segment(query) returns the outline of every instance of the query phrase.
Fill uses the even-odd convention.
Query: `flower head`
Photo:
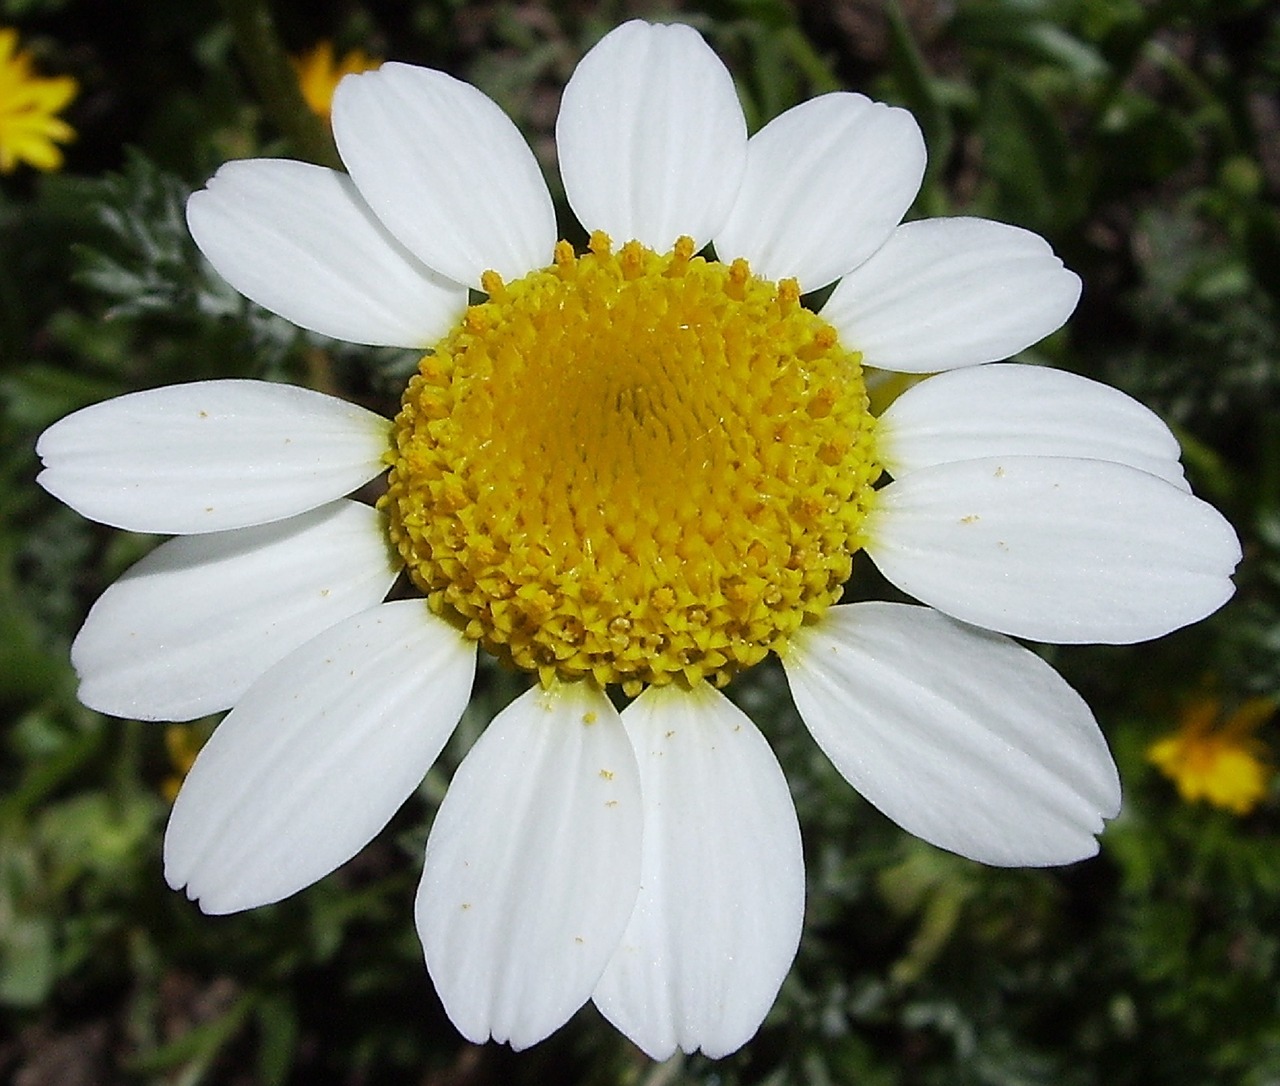
[[[57,144],[74,140],[74,130],[57,115],[77,94],[78,84],[72,77],[43,78],[35,75],[30,53],[18,50],[18,35],[16,29],[0,27],[0,173],[11,173],[23,162],[41,170],[50,171],[60,168],[63,158]]]
[[[326,121],[330,119],[333,98],[336,87],[345,76],[378,69],[382,62],[358,48],[347,51],[340,59],[336,58],[333,41],[323,40],[310,49],[292,60],[304,100],[312,112]]]
[[[1242,815],[1249,814],[1266,795],[1273,771],[1267,760],[1266,746],[1254,735],[1258,728],[1276,713],[1276,703],[1268,698],[1254,698],[1245,702],[1225,719],[1221,718],[1221,703],[1214,698],[1201,698],[1191,703],[1182,714],[1177,731],[1154,742],[1147,750],[1148,759],[1174,782],[1183,801],[1193,803],[1203,800],[1214,806]]]
[[[443,73],[397,64],[344,80],[334,97],[334,136],[350,175],[290,161],[229,162],[189,203],[188,224],[211,264],[245,295],[310,330],[360,343],[428,348],[392,422],[318,393],[260,382],[216,381],[152,390],[84,409],[42,435],[43,485],[90,517],[132,529],[177,534],[105,592],[72,647],[85,703],[121,715],[183,720],[234,706],[200,754],[178,797],[165,839],[166,878],[213,913],[247,908],[292,894],[353,856],[417,786],[467,704],[478,645],[530,672],[531,688],[493,720],[459,767],[430,832],[416,911],[427,965],[451,1017],[466,1037],[534,1044],[589,1000],[650,1055],[732,1052],[756,1031],[796,953],[805,898],[799,827],[782,772],[757,726],[715,688],[771,653],[780,657],[803,720],[843,775],[890,818],[934,844],[992,864],[1057,864],[1087,856],[1119,802],[1118,775],[1089,708],[1044,661],[1011,639],[1137,642],[1197,620],[1227,600],[1240,547],[1227,522],[1188,492],[1172,434],[1148,411],[1118,392],[1063,372],[999,362],[1062,325],[1080,287],[1040,237],[973,217],[899,224],[923,177],[925,145],[911,115],[855,94],[828,94],[786,112],[749,139],[728,71],[690,27],[630,22],[585,55],[565,90],[556,131],[568,202],[592,239],[582,254],[557,238],[552,200],[529,147],[491,99]],[[837,602],[861,552],[922,605]],[[865,390],[865,367],[931,376],[873,418]],[[389,468],[387,492],[375,510],[344,496]],[[402,568],[423,597],[380,602]],[[803,307],[802,296],[839,280],[820,313]],[[633,698],[620,715],[604,690],[612,684]]]

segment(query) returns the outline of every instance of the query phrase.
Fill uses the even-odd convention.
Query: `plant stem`
[[[276,31],[268,0],[222,0],[222,6],[231,27],[238,51],[267,113],[287,139],[296,153],[315,163],[336,167],[341,165],[330,131],[322,119],[313,114],[304,101],[294,69]]]

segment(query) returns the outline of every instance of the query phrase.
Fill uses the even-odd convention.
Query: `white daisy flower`
[[[256,381],[209,381],[128,395],[72,414],[42,435],[43,486],[91,519],[132,530],[176,535],[107,589],[71,650],[86,705],[119,716],[178,721],[232,708],[198,758],[174,806],[165,842],[166,878],[213,914],[249,908],[291,895],[352,858],[417,787],[467,705],[479,645],[538,676],[489,726],[458,769],[429,837],[416,914],[428,968],[451,1018],[467,1038],[531,1046],[590,1000],[649,1055],[730,1053],[756,1032],[797,951],[805,900],[800,835],[785,779],[761,731],[715,688],[772,652],[781,657],[800,715],[841,774],[886,815],[930,843],[993,865],[1059,865],[1088,856],[1120,800],[1117,772],[1089,708],[1040,657],[1012,640],[1124,643],[1158,637],[1215,611],[1230,595],[1240,546],[1223,517],[1189,493],[1168,428],[1132,399],[1090,380],[1004,360],[1061,326],[1081,286],[1040,237],[1001,223],[961,217],[900,224],[925,170],[924,142],[910,114],[851,93],[827,94],[786,112],[749,139],[728,71],[690,27],[628,22],[586,54],[566,88],[556,130],[564,189],[592,244],[582,255],[558,241],[551,198],[527,144],[490,98],[443,73],[394,63],[342,81],[333,104],[334,135],[350,176],[296,161],[229,162],[188,205],[191,232],[217,271],[246,296],[307,329],[355,342],[427,349],[394,423],[319,393]],[[919,603],[837,603],[858,550]],[[871,418],[862,367],[910,373],[938,372]],[[375,510],[345,496],[390,467],[388,491]],[[382,602],[401,569],[426,597]],[[819,315],[798,297],[839,280]],[[619,715],[604,690],[613,683],[635,698]]]

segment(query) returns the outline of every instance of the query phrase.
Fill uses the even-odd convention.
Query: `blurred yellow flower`
[[[62,164],[62,154],[56,144],[71,141],[75,135],[74,129],[55,115],[68,104],[78,91],[77,81],[70,77],[41,78],[34,74],[30,53],[18,50],[18,35],[15,29],[0,27],[0,173],[11,173],[23,162],[43,171],[57,170]]]
[[[207,736],[202,730],[184,726],[172,725],[165,728],[164,737],[165,747],[174,771],[161,782],[160,790],[169,803],[173,803]]]
[[[352,49],[337,60],[332,41],[325,40],[316,44],[312,49],[293,59],[303,97],[310,109],[325,120],[330,118],[332,100],[335,88],[344,76],[380,68],[382,61],[370,56],[360,49]]]
[[[1266,758],[1266,746],[1252,734],[1276,712],[1276,703],[1268,698],[1251,698],[1224,719],[1220,718],[1221,704],[1216,698],[1202,698],[1190,704],[1183,713],[1177,731],[1153,743],[1147,750],[1147,758],[1174,782],[1182,799],[1189,803],[1201,800],[1239,815],[1248,814],[1266,794],[1273,771]]]

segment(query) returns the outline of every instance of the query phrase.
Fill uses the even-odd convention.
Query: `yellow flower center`
[[[549,681],[587,677],[637,694],[643,685],[707,679],[722,685],[835,602],[849,576],[872,486],[878,474],[859,355],[842,347],[832,327],[800,305],[796,282],[755,279],[743,259],[729,265],[696,257],[688,237],[662,255],[631,241],[614,254],[607,236],[597,232],[582,257],[560,241],[553,264],[507,285],[492,271],[483,278],[489,300],[470,307],[453,331],[422,360],[394,424],[388,492],[381,504],[390,517],[392,539],[432,608],[501,656]]]

